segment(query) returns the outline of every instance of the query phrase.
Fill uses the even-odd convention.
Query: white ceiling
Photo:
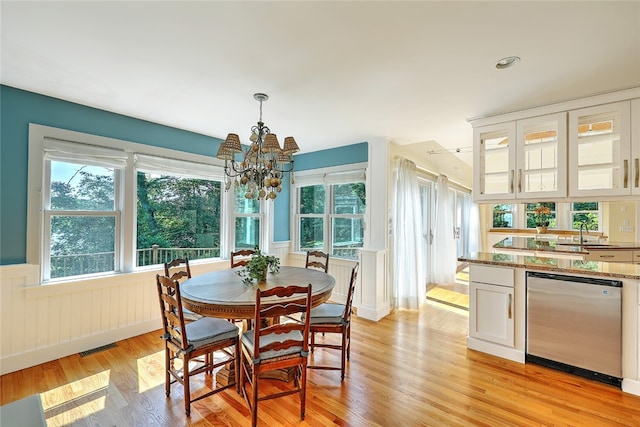
[[[266,92],[271,98],[263,105],[263,120],[280,139],[293,134],[303,153],[385,137],[398,144],[438,144],[459,154],[463,161],[471,163],[472,130],[466,119],[543,105],[621,89],[640,86],[640,2],[366,2],[245,2],[120,2],[15,2],[1,1],[1,83],[98,108],[220,138],[233,131],[247,144],[250,127],[259,119],[259,103],[252,98],[255,92]],[[512,54],[523,58],[513,69],[496,70],[495,61]]]

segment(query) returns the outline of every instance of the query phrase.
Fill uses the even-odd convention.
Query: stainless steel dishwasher
[[[527,272],[526,360],[590,378],[620,387],[622,375],[622,281],[532,272]]]

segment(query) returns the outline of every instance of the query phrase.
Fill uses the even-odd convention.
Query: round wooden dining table
[[[241,277],[237,274],[238,268],[210,272],[195,276],[183,282],[180,286],[181,299],[184,307],[192,311],[205,316],[229,319],[251,319],[255,317],[256,289],[264,290],[279,286],[299,285],[298,286],[312,285],[312,306],[314,307],[328,300],[335,285],[335,279],[330,275],[318,270],[296,267],[282,266],[277,274],[268,273],[266,282],[260,283],[244,284]],[[268,300],[263,300],[262,305],[268,304]]]

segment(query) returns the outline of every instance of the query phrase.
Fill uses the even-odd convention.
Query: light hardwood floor
[[[465,342],[468,320],[466,311],[431,302],[420,312],[398,311],[377,323],[354,317],[351,360],[345,381],[340,384],[339,371],[309,371],[306,420],[299,420],[297,397],[293,396],[259,403],[259,425],[264,426],[438,426],[461,425],[494,426],[640,426],[640,397],[623,393],[617,388],[531,364],[522,365],[466,349]],[[242,426],[250,425],[249,412],[240,396],[232,389],[195,403],[190,420],[184,418],[181,387],[174,384],[170,399],[165,398],[162,344],[159,331],[119,342],[117,347],[83,357],[75,355],[0,377],[0,403],[4,404],[37,393],[41,394],[49,426]],[[319,349],[314,356],[338,363],[337,353]],[[210,377],[204,381],[193,381],[194,390],[212,381]]]

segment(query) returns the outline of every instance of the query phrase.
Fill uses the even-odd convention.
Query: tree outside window
[[[542,202],[540,203],[529,203],[525,204],[526,228],[537,228],[537,221],[536,208],[545,207],[549,208],[549,213],[546,219],[549,223],[548,228],[557,228],[557,219],[556,202]]]
[[[575,202],[571,204],[571,215],[572,229],[579,229],[582,222],[585,223],[588,230],[600,230],[600,219],[599,202]]]
[[[313,249],[324,249],[325,209],[325,189],[323,185],[313,185],[309,186],[301,187],[299,193],[299,244],[300,250],[305,251]]]
[[[44,276],[52,279],[79,275],[114,271],[117,267],[115,252],[118,241],[116,231],[119,227],[120,216],[115,204],[115,170],[111,168],[51,160],[50,197],[49,208],[44,211],[49,230],[49,253],[48,262],[49,268]]]
[[[363,247],[364,229],[364,216],[366,209],[365,184],[361,182],[330,185],[310,185],[299,188],[298,197],[299,204],[298,208],[299,216],[298,230],[299,242],[299,250],[304,251],[315,249],[319,249],[329,253],[335,257],[356,259],[358,255],[358,248]]]
[[[513,228],[513,222],[514,216],[513,209],[513,205],[509,204],[499,204],[493,206],[493,217],[492,228]]]
[[[163,263],[175,258],[187,258],[191,260],[216,257],[220,257],[220,226],[221,182],[199,179],[183,178],[175,176],[160,176],[152,173],[138,172],[137,181],[138,194],[137,205],[137,265],[142,266]]]
[[[235,235],[234,250],[247,249],[252,249],[260,245],[261,216],[260,211],[260,201],[257,199],[247,199],[245,196],[246,191],[240,186],[234,186],[234,193]]]

